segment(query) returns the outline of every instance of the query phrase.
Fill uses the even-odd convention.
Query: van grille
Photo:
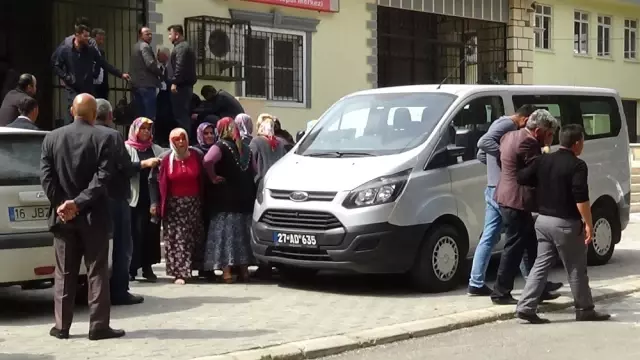
[[[266,254],[267,256],[284,258],[296,260],[317,261],[332,261],[328,254],[326,250],[312,249],[288,248],[280,248],[268,247]]]
[[[305,201],[332,201],[337,193],[335,192],[306,192],[308,195],[308,199]],[[270,190],[270,196],[275,199],[284,200],[289,200],[289,197],[293,191],[287,190]]]
[[[274,227],[324,231],[342,227],[342,225],[338,219],[330,213],[310,211],[284,210],[267,210],[263,215],[260,221]]]

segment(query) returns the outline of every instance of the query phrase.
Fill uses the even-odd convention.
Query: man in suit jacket
[[[139,40],[133,47],[130,62],[130,70],[133,100],[136,107],[138,117],[146,117],[155,121],[156,117],[156,100],[157,90],[160,86],[161,78],[163,74],[154,55],[151,45],[153,36],[151,30],[147,27],[142,27],[138,33]]]
[[[196,139],[191,130],[191,104],[193,92],[193,86],[197,82],[196,65],[196,55],[194,51],[186,41],[184,35],[184,29],[182,25],[176,24],[168,27],[169,35],[169,39],[174,46],[173,52],[171,54],[170,61],[172,72],[170,79],[171,85],[171,99],[173,115],[178,124],[187,131],[190,139]]]
[[[2,101],[2,105],[0,107],[0,126],[5,126],[15,120],[20,114],[17,105],[27,98],[32,98],[36,95],[37,85],[35,76],[27,73],[20,75],[17,87],[13,90],[9,91]]]
[[[50,335],[59,339],[68,339],[72,321],[75,296],[80,264],[83,256],[87,270],[89,289],[88,300],[90,312],[89,340],[97,340],[121,337],[126,333],[122,330],[115,330],[110,327],[110,296],[108,263],[110,219],[107,187],[112,175],[112,149],[108,138],[95,126],[97,107],[95,98],[89,94],[80,94],[74,100],[72,106],[74,122],[50,132],[43,140],[41,162],[41,180],[42,186],[51,204],[49,214],[49,227],[54,236],[54,244],[56,261],[54,293],[55,326],[50,330]]]
[[[38,104],[36,100],[30,97],[26,97],[18,105],[20,115],[11,123],[6,126],[12,128],[18,128],[32,130],[41,130],[35,123],[37,119],[39,112]]]

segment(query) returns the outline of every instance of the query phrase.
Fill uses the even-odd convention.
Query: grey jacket
[[[256,166],[256,171],[255,182],[258,183],[263,179],[270,168],[287,153],[285,146],[285,142],[281,140],[279,141],[277,146],[275,149],[271,149],[270,145],[267,139],[261,136],[254,136],[250,143],[250,147]]]
[[[509,116],[503,116],[493,122],[486,133],[478,140],[477,147],[479,148],[477,156],[478,160],[479,160],[487,165],[487,178],[489,187],[496,187],[500,178],[501,168],[499,163],[500,155],[500,146],[501,138],[508,132],[517,130],[517,126]]]
[[[163,74],[159,68],[151,46],[147,43],[141,40],[133,46],[130,62],[130,69],[131,83],[132,87],[140,88],[151,87],[156,88],[160,86],[160,78]]]

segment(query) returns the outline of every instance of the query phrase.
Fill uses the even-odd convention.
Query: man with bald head
[[[108,267],[110,218],[107,186],[113,170],[111,142],[95,125],[97,110],[96,98],[86,93],[74,97],[72,108],[74,122],[48,133],[43,142],[41,160],[41,184],[51,204],[49,212],[49,227],[54,236],[56,264],[54,279],[55,325],[50,331],[50,335],[59,339],[68,339],[73,317],[74,305],[80,265],[83,255],[86,266],[89,290],[88,299],[90,314],[89,340],[97,340],[121,337],[125,331],[112,329],[110,325],[110,302],[109,271]]]
[[[138,42],[134,45],[131,53],[130,68],[133,102],[135,106],[138,117],[146,117],[155,121],[156,115],[156,102],[157,90],[160,86],[160,78],[163,74],[154,55],[151,45],[153,35],[151,30],[147,27],[142,27],[138,32]]]

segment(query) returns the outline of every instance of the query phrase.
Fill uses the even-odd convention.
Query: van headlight
[[[378,178],[364,184],[351,191],[343,202],[344,208],[355,208],[378,205],[392,202],[396,200],[406,185],[411,169],[410,169],[391,175]]]
[[[264,197],[264,182],[262,178],[259,182],[256,195],[256,201],[259,203],[257,204],[262,204]]]

